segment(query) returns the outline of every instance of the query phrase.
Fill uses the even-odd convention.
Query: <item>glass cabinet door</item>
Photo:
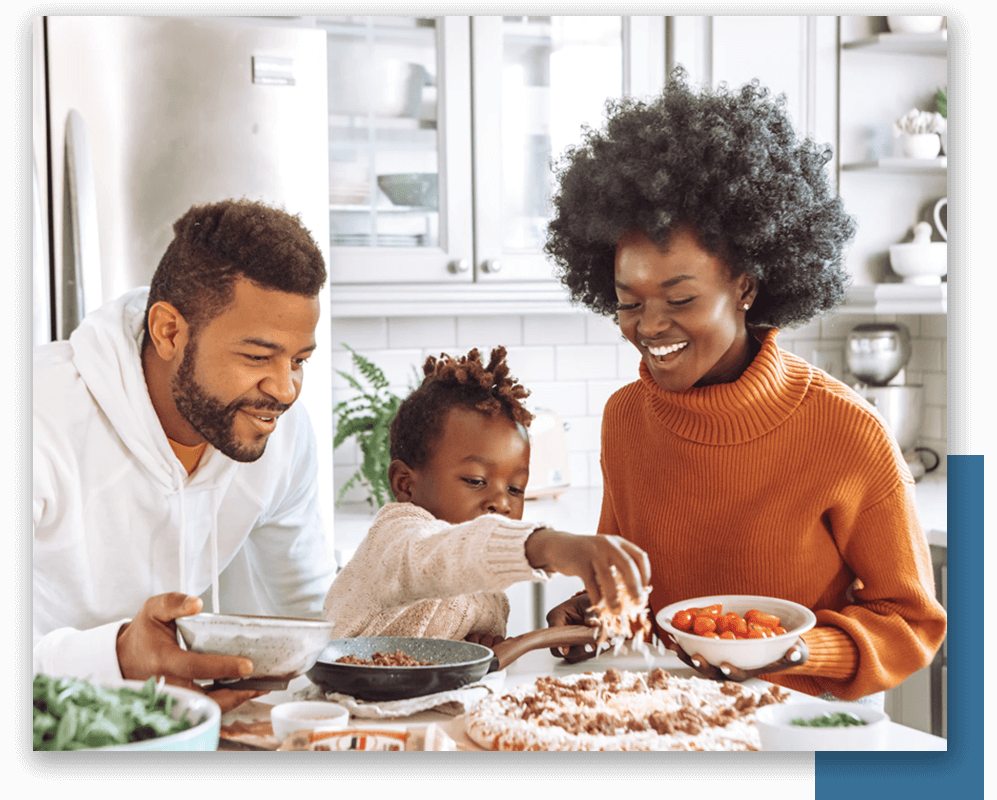
[[[601,126],[606,99],[624,94],[624,18],[612,16],[508,17],[471,17],[471,32],[474,60],[472,97],[474,129],[475,268],[478,280],[551,280],[552,266],[542,253],[550,211],[552,180],[551,158],[559,158],[568,146],[579,143],[582,125]]]
[[[326,31],[328,66],[330,274],[332,282],[355,283],[465,281],[473,280],[470,177],[470,132],[469,25],[466,17],[341,17],[318,17],[315,23]]]

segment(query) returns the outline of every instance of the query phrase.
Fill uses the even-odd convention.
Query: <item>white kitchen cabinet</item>
[[[316,25],[326,31],[329,97],[329,166],[330,283],[414,283],[430,281],[466,282],[472,280],[471,188],[467,180],[471,158],[469,38],[468,17],[345,17],[316,17]]]
[[[848,252],[848,265],[856,287],[867,295],[869,286],[890,288],[878,290],[884,297],[913,290],[920,302],[919,313],[944,313],[946,308],[945,285],[912,287],[901,283],[889,264],[889,245],[911,240],[912,227],[919,221],[932,222],[935,203],[947,194],[947,156],[926,160],[903,158],[892,129],[894,121],[913,108],[934,112],[936,90],[947,86],[947,30],[931,34],[889,33],[885,17],[841,16],[839,143],[841,166],[838,189],[848,211],[858,220],[858,230]],[[943,241],[938,231],[933,231],[933,241]]]
[[[832,16],[733,16],[677,16],[668,18],[666,46],[669,66],[680,64],[686,68],[694,85],[706,84],[714,86],[724,83],[736,88],[756,78],[775,95],[786,94],[787,111],[798,133],[822,143],[836,143],[837,123],[837,18]],[[833,161],[828,170],[833,177],[836,170]]]
[[[659,91],[664,79],[664,18],[660,17],[316,17],[316,24],[328,31],[329,86],[331,281],[337,288],[333,315],[428,313],[427,309],[471,314],[478,303],[494,313],[496,304],[519,313],[532,303],[541,310],[567,310],[568,303],[543,251],[552,182],[550,160],[579,139],[582,124],[601,125],[605,99],[627,93],[648,94]],[[436,194],[411,203],[385,196],[385,174],[414,174],[439,185]]]
[[[827,170],[848,210],[858,221],[858,231],[845,256],[852,283],[842,313],[875,314],[913,314],[946,313],[948,287],[903,285],[888,265],[888,245],[910,239],[911,228],[918,220],[931,220],[934,203],[946,194],[946,158],[925,162],[895,159],[892,123],[912,107],[934,111],[934,92],[947,84],[947,34],[889,34],[885,17],[783,16],[669,16],[666,37],[667,63],[686,66],[694,83],[714,85],[724,82],[735,87],[756,78],[776,94],[785,93],[788,112],[798,132],[835,148]]]

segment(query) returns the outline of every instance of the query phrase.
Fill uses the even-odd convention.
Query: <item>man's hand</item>
[[[203,604],[200,599],[177,592],[172,592],[155,596],[147,600],[136,617],[122,627],[117,638],[117,656],[122,675],[125,679],[140,680],[164,676],[167,683],[200,691],[194,680],[207,680],[245,677],[253,671],[253,664],[249,659],[230,656],[194,653],[183,649],[178,642],[175,619],[200,612]],[[210,692],[211,697],[226,711],[264,693],[256,690],[240,690],[221,689]]]
[[[617,593],[616,574],[621,577],[625,589],[632,598],[639,598],[642,588],[650,582],[650,564],[646,553],[636,545],[618,536],[602,535],[575,535],[541,527],[527,538],[525,545],[527,559],[532,567],[581,578],[592,606],[597,605],[604,597],[609,610],[618,614],[623,607]]]

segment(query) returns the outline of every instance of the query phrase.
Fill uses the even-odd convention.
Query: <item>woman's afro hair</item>
[[[831,148],[798,138],[785,111],[785,96],[774,97],[755,80],[735,91],[723,84],[716,89],[691,90],[683,67],[674,69],[661,96],[649,101],[626,98],[606,101],[607,120],[604,130],[583,129],[581,145],[569,148],[555,167],[557,185],[545,251],[554,261],[559,277],[572,299],[603,315],[614,316],[618,305],[613,280],[616,243],[626,231],[639,230],[662,246],[676,230],[685,227],[695,233],[702,247],[725,260],[732,277],[747,273],[758,279],[759,291],[746,319],[749,324],[779,327],[800,325],[842,302],[847,282],[842,263],[844,246],[853,237],[856,225],[830,187],[825,166],[832,157]]]
[[[390,426],[390,458],[397,459],[414,468],[422,467],[430,458],[434,442],[441,435],[446,414],[453,408],[460,406],[491,416],[501,413],[524,427],[528,427],[533,417],[521,402],[530,393],[511,376],[505,359],[507,350],[501,346],[492,350],[489,364],[484,365],[478,349],[473,349],[465,356],[454,358],[442,353],[439,359],[429,356],[423,367],[425,377],[419,387],[403,400]]]

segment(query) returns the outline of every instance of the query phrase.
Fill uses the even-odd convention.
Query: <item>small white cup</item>
[[[296,731],[301,730],[323,731],[341,729],[347,726],[349,719],[349,711],[344,706],[325,701],[295,701],[276,705],[271,709],[271,723],[277,740],[282,741]]]

